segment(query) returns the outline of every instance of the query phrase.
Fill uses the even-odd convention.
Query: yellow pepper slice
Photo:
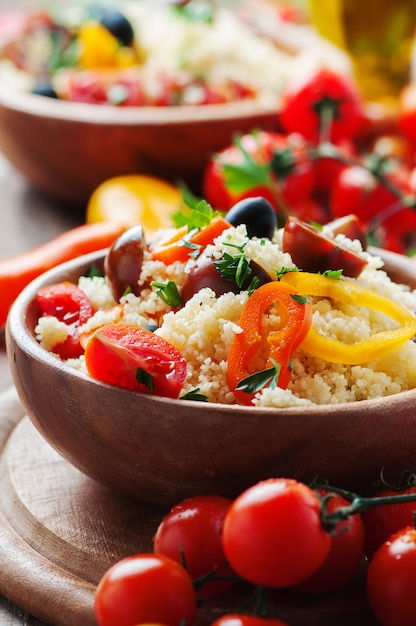
[[[349,280],[340,279],[324,275],[302,272],[290,272],[282,276],[281,280],[291,285],[304,295],[329,298],[348,305],[365,306],[382,313],[399,323],[400,327],[392,330],[380,331],[365,339],[349,344],[339,340],[327,337],[315,330],[312,326],[301,346],[303,350],[311,355],[330,362],[349,364],[361,364],[377,358],[394,349],[412,338],[416,332],[416,317],[405,308],[392,300]]]
[[[112,68],[128,67],[137,63],[137,57],[135,52],[132,47],[121,46],[118,41],[104,26],[97,22],[90,21],[81,25],[78,33],[79,55],[79,64],[81,69]]]

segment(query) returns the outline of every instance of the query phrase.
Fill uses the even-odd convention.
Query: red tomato
[[[397,116],[398,118],[398,127],[401,133],[414,144],[416,141],[416,82],[412,81],[402,90],[399,96]]]
[[[323,134],[324,120],[330,119],[325,139],[337,143],[343,140],[353,140],[358,134],[364,122],[364,111],[362,99],[356,86],[350,78],[325,68],[321,68],[301,76],[297,76],[287,87],[282,96],[282,104],[279,116],[282,125],[287,133],[299,133],[312,143],[318,143]]]
[[[154,539],[154,552],[167,556],[181,563],[183,558],[187,570],[194,581],[212,572],[217,576],[236,576],[227,563],[222,544],[222,533],[223,521],[231,503],[229,499],[213,495],[205,495],[187,499],[175,506],[163,519],[156,532]],[[228,589],[235,584],[236,580],[206,582],[198,591],[198,595],[205,596],[220,593]]]
[[[163,338],[158,336],[146,329],[126,324],[110,324],[98,328],[88,342],[85,351],[85,361],[88,372],[93,377],[105,382],[145,393],[153,393],[160,396],[174,398],[178,396],[186,377],[187,369],[185,360],[177,350]]]
[[[37,300],[43,316],[53,316],[66,324],[69,328],[69,335],[65,341],[54,346],[53,352],[61,356],[62,359],[75,358],[79,357],[84,351],[80,343],[79,330],[80,325],[84,324],[93,314],[94,310],[91,303],[85,293],[74,284],[69,282],[64,282],[41,288],[37,295]]]
[[[385,505],[379,505],[372,508],[368,509],[362,513],[362,518],[365,528],[366,535],[365,550],[366,555],[370,560],[378,548],[394,534],[413,523],[413,516],[416,511],[416,485],[399,491],[394,489],[387,488],[383,489],[376,493],[376,497],[383,497],[394,496],[403,493],[415,493],[415,502],[401,503],[396,503]]]
[[[347,519],[340,522],[334,528],[331,547],[328,555],[321,567],[309,578],[292,589],[305,593],[326,593],[340,588],[350,580],[357,570],[363,558],[365,537],[364,526],[360,515],[356,514]],[[350,505],[349,501],[337,494],[333,494],[328,502],[326,510],[331,513],[342,507]],[[328,492],[323,489],[317,489],[320,495],[325,496]]]
[[[334,216],[339,217],[350,214],[352,210],[363,222],[368,223],[377,217],[383,220],[389,217],[389,209],[396,207],[404,207],[395,193],[380,182],[366,167],[359,165],[352,165],[341,171],[332,188],[330,196],[330,207]],[[385,174],[386,178],[404,194],[410,193],[410,173],[406,167],[398,168]],[[392,224],[393,228],[399,227],[396,212]]]
[[[335,146],[337,152],[340,157],[336,158],[321,156],[314,161],[314,170],[315,174],[314,195],[326,201],[336,180],[340,174],[347,166],[344,160],[352,157],[356,157],[356,149],[353,142],[349,140],[343,140],[339,145]]]
[[[321,509],[321,499],[306,485],[292,479],[278,478],[261,481],[238,496],[231,506],[224,521],[223,534],[224,551],[231,566],[244,579],[256,585],[279,588],[295,585],[308,578],[321,567],[329,552],[332,540],[329,534],[322,528],[320,515]]]
[[[97,586],[94,605],[95,616],[99,626],[131,626],[135,624],[158,623],[170,626],[191,625],[196,616],[196,596],[191,578],[184,568],[176,562],[164,556],[144,553],[125,558],[114,564],[104,575]]]
[[[287,623],[278,619],[257,617],[257,616],[233,613],[229,614],[225,614],[213,622],[210,626],[288,626]]]
[[[372,610],[382,626],[410,626],[416,623],[416,531],[414,527],[407,527],[394,535],[377,550],[369,564],[367,575],[367,594],[369,603]]]
[[[204,197],[215,209],[227,211],[241,199],[253,196],[262,196],[270,202],[277,212],[289,210],[293,212],[311,195],[314,182],[313,165],[309,157],[305,143],[299,136],[261,131],[255,133],[243,135],[240,140],[240,145],[236,144],[228,146],[210,160],[204,172],[202,184]],[[248,153],[255,165],[247,164],[244,151]],[[233,180],[228,172],[233,167]]]

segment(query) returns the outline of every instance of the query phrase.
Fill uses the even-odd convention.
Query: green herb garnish
[[[203,394],[199,393],[200,389],[199,387],[196,388],[192,390],[191,390],[179,398],[182,400],[191,400],[207,402],[207,396]]]
[[[250,394],[254,394],[269,384],[271,389],[275,389],[277,386],[281,368],[281,365],[272,359],[271,358],[272,367],[256,372],[246,377],[239,382],[236,387],[236,390],[242,391]]]
[[[168,305],[174,308],[178,306],[181,302],[181,297],[180,297],[176,283],[170,280],[165,283],[154,281],[150,283],[151,286],[157,289],[157,295]]]
[[[147,371],[142,368],[137,368],[136,371],[136,380],[140,383],[144,385],[151,391],[153,391],[153,381],[151,376]]]

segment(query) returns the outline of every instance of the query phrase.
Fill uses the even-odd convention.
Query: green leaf
[[[213,262],[219,273],[224,279],[234,282],[241,288],[246,281],[251,276],[252,272],[251,268],[249,266],[249,261],[244,253],[234,255],[224,252],[223,257],[219,260]]]
[[[238,147],[242,154],[242,161],[237,164],[225,163],[221,164],[224,176],[226,186],[232,191],[236,193],[244,192],[254,187],[266,185],[267,186],[271,185],[271,163],[261,165],[255,162],[251,156],[243,147],[240,138],[233,143]]]
[[[150,283],[151,286],[157,289],[157,295],[168,305],[174,308],[178,306],[181,302],[181,298],[178,291],[176,283],[170,280],[165,283],[154,281]]]
[[[274,389],[277,385],[281,367],[277,362],[271,359],[273,366],[254,373],[244,378],[237,384],[236,389],[250,394],[255,394],[269,384],[270,388]]]
[[[144,385],[151,391],[153,391],[153,381],[151,376],[147,371],[142,368],[137,368],[136,371],[136,380],[140,383]]]
[[[199,386],[180,397],[181,400],[190,400],[201,401],[206,402],[208,397],[203,394],[199,393],[200,389]]]
[[[309,298],[301,294],[296,293],[292,293],[291,296],[298,304],[302,305],[310,302]]]

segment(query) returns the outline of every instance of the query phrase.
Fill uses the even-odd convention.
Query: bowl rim
[[[197,413],[204,416],[215,407],[215,412],[236,412],[240,415],[248,417],[260,413],[272,419],[289,416],[302,416],[305,420],[318,413],[325,415],[339,411],[350,412],[360,406],[365,412],[375,407],[380,411],[387,410],[391,405],[403,403],[416,396],[416,388],[402,391],[397,394],[357,401],[330,404],[281,407],[246,406],[235,404],[226,404],[193,400],[173,399],[129,390],[99,381],[65,363],[52,353],[43,348],[36,339],[33,328],[31,333],[27,323],[27,307],[33,300],[35,294],[41,286],[55,282],[56,276],[65,272],[73,272],[89,266],[103,258],[108,248],[83,255],[59,265],[45,272],[30,282],[19,294],[11,307],[6,324],[6,347],[14,341],[18,344],[19,348],[47,366],[54,368],[58,366],[62,372],[75,377],[100,389],[113,390],[129,395],[131,399],[144,398],[149,402],[158,404],[167,402],[175,407],[180,406],[185,402],[190,406],[198,407]],[[391,252],[390,259],[401,256]]]
[[[278,101],[273,105],[260,99],[250,99],[216,104],[198,105],[125,107],[105,104],[101,105],[59,100],[13,89],[8,87],[0,86],[0,107],[35,117],[86,124],[99,125],[142,125],[151,124],[155,125],[203,123],[243,119],[249,117],[271,117],[275,115],[277,121],[279,106]]]

